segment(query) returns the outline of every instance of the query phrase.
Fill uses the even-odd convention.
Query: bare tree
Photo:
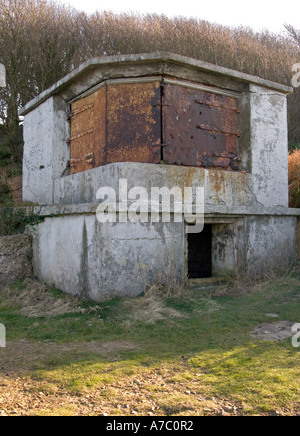
[[[7,88],[2,90],[0,95],[2,106],[1,116],[4,123],[8,145],[15,159],[21,159],[21,145],[22,139],[20,135],[18,109],[28,101],[48,87],[73,68],[76,56],[78,38],[76,28],[78,24],[76,11],[70,8],[59,6],[54,2],[45,0],[0,0],[0,61],[5,65],[7,73]]]
[[[7,87],[0,90],[0,117],[1,131],[5,130],[6,144],[15,160],[22,160],[22,137],[19,125],[19,108],[87,59],[96,56],[120,54],[153,52],[158,50],[174,52],[286,84],[291,84],[291,68],[293,64],[300,61],[299,31],[290,26],[286,25],[287,35],[272,34],[266,31],[258,33],[245,27],[233,28],[213,24],[203,20],[189,19],[181,17],[169,18],[163,15],[150,14],[146,15],[102,13],[97,12],[89,15],[58,3],[53,0],[0,0],[0,62],[5,65],[7,73]],[[299,88],[289,99],[289,127],[291,140],[300,142],[299,119]]]

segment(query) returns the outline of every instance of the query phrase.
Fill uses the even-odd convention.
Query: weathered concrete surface
[[[224,223],[218,224],[214,224],[212,228],[213,233],[212,238],[212,258],[213,276],[237,276],[237,267],[236,263],[237,251],[237,239],[238,235],[236,231],[236,220],[232,220],[234,222],[225,224]]]
[[[0,287],[6,286],[11,284],[18,280],[33,276],[32,275],[32,240],[31,236],[26,234],[27,235],[16,235],[0,237]]]
[[[67,119],[67,106],[63,100],[58,96],[54,96],[44,102],[32,112],[28,113],[24,125],[24,141],[25,143],[23,159],[23,200],[39,204],[53,204],[54,191],[53,188],[54,180],[62,175],[67,165],[69,158],[69,150],[67,145],[67,141],[69,136],[69,125]]]
[[[232,172],[189,167],[184,167],[168,165],[161,165],[125,162],[119,163],[111,164],[75,174],[69,176],[56,179],[54,183],[54,204],[76,204],[97,202],[96,197],[97,190],[101,187],[108,186],[113,188],[116,192],[118,201],[119,185],[119,179],[126,179],[128,182],[128,190],[134,187],[144,187],[150,195],[152,187],[166,187],[171,188],[177,186],[182,189],[185,187],[204,187],[205,191],[205,204],[219,206],[223,205],[232,206],[241,206],[254,205],[256,200],[252,191],[253,179],[251,175],[244,173]]]
[[[287,116],[287,101],[285,96],[262,87],[250,85],[250,105],[251,141],[249,151],[251,158],[251,173],[255,182],[253,184],[253,192],[258,202],[267,207],[278,205],[288,207],[288,157],[287,153],[288,147]]]
[[[287,216],[300,217],[300,209],[294,208],[276,207],[266,208],[259,205],[240,206],[214,205],[209,205],[205,204],[205,213],[206,219],[214,217],[217,219],[218,216],[232,218],[248,216],[280,216],[284,217]],[[93,203],[71,204],[62,204],[51,206],[31,206],[23,209],[28,213],[33,213],[44,217],[64,215],[95,214],[99,203]],[[171,205],[171,212],[173,212],[172,203]],[[119,211],[118,205],[117,203],[117,211]],[[130,202],[128,202],[128,206],[130,206]],[[150,206],[148,211],[151,211]]]
[[[98,223],[95,215],[76,215],[48,218],[39,225],[33,237],[33,257],[34,273],[44,281],[68,293],[95,301],[104,301],[119,296],[136,296],[145,291],[147,287],[159,282],[171,284],[180,282],[184,277],[184,246],[183,227],[182,223],[175,224],[127,223]]]
[[[184,223],[98,223],[95,213],[74,213],[46,218],[33,233],[33,256],[34,274],[51,286],[54,286],[68,293],[99,302],[119,296],[136,296],[146,291],[147,287],[157,283],[164,283],[170,286],[185,282],[187,278],[187,240]],[[292,216],[232,216],[211,214],[204,222],[213,224],[212,255],[213,276],[242,276],[246,274],[256,278],[262,276],[272,268],[285,268],[297,259],[297,246],[296,242],[297,218]]]
[[[256,217],[248,217],[245,221],[245,234],[246,238],[245,243],[247,272],[250,276],[254,276],[260,277],[272,269],[279,270],[283,270],[288,267],[291,263],[297,259],[297,217]]]

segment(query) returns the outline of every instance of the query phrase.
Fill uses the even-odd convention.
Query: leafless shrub
[[[294,207],[296,208],[300,207],[300,150],[295,150],[293,153],[289,154],[288,160],[289,162],[289,203],[290,207]]]
[[[182,298],[187,294],[188,290],[187,285],[184,283],[170,280],[166,283],[159,282],[149,287],[145,292],[145,296],[150,298],[154,297],[160,298],[164,300],[170,298]]]
[[[169,18],[163,15],[151,14],[144,15],[130,14],[114,14],[110,12],[98,12],[88,15],[71,7],[67,7],[52,0],[0,0],[0,62],[4,63],[7,73],[7,87],[0,90],[0,114],[5,125],[10,143],[19,145],[18,130],[18,109],[82,62],[94,56],[152,52],[157,51],[170,51],[286,84],[290,84],[292,76],[291,68],[294,63],[300,62],[299,30],[286,24],[286,34],[275,34],[265,31],[259,33],[244,27],[232,28],[215,24],[202,20],[181,17]],[[291,141],[300,141],[299,122],[299,89],[289,98],[289,128]]]

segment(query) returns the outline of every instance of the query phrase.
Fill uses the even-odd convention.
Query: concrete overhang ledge
[[[99,76],[98,83],[109,79],[111,77],[102,77],[101,71],[108,67],[116,68],[124,67],[145,66],[151,66],[153,72],[153,66],[157,66],[157,70],[156,74],[164,74],[167,65],[175,64],[184,68],[204,73],[208,73],[215,76],[222,76],[237,82],[248,83],[264,87],[284,94],[288,94],[292,93],[293,89],[287,86],[254,76],[187,57],[167,52],[155,52],[157,53],[136,54],[96,57],[85,62],[36,97],[24,106],[20,111],[20,115],[24,115],[39,105],[50,97],[61,93],[75,82],[77,82],[88,74],[100,72]]]
[[[205,208],[205,216],[230,216],[234,217],[245,216],[289,216],[300,217],[300,209],[282,207],[280,206],[270,208],[247,206],[217,206],[207,205]],[[97,214],[96,213],[99,203],[83,203],[79,204],[54,205],[50,206],[34,206],[23,208],[28,214],[33,213],[40,216],[47,217],[51,217],[65,215]],[[119,212],[119,203],[116,206],[116,211]],[[171,208],[170,212],[173,213],[173,209]],[[123,207],[121,211],[125,211]]]

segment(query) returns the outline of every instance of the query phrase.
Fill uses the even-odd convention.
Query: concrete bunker
[[[24,124],[23,199],[37,204],[34,211],[45,217],[33,234],[34,272],[40,279],[66,292],[96,301],[102,301],[118,296],[137,296],[154,283],[161,282],[178,284],[189,279],[219,278],[246,274],[258,276],[274,265],[289,266],[297,257],[297,219],[300,211],[288,208],[288,161],[286,96],[293,90],[289,87],[192,59],[168,53],[149,54],[95,58],[85,63],[23,107]],[[199,234],[187,234],[185,221],[153,222],[149,211],[145,211],[148,221],[120,221],[124,203],[118,190],[120,180],[126,180],[128,192],[137,187],[150,193],[152,187],[204,188],[204,231]],[[116,222],[99,222],[96,217],[98,188],[108,185],[116,194]],[[171,208],[170,214],[175,217],[175,210]],[[132,206],[132,197],[126,204]]]

